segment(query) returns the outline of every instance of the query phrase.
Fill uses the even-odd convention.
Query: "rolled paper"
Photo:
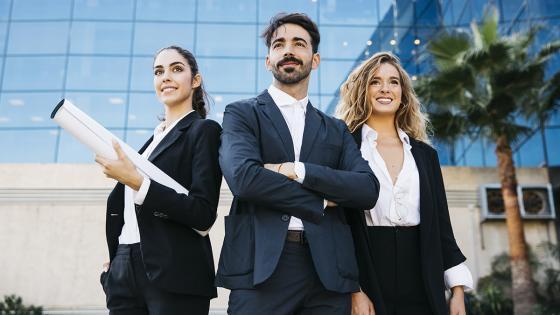
[[[140,172],[151,179],[174,190],[178,193],[188,195],[188,190],[152,163],[147,159],[143,157],[131,147],[108,130],[73,104],[64,98],[56,106],[51,114],[51,119],[80,142],[86,146],[99,156],[110,159],[116,160],[118,157],[112,145],[112,140],[116,140],[120,145],[123,151]],[[202,231],[192,229],[202,236],[206,236],[210,230]]]

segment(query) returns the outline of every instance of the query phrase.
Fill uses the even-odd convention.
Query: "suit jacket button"
[[[286,222],[290,220],[290,216],[286,214],[285,214],[283,215],[282,215],[281,219]]]

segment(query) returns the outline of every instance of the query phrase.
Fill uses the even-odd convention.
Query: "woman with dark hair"
[[[465,259],[455,241],[449,215],[441,171],[436,151],[430,146],[426,130],[428,121],[413,90],[411,80],[396,56],[386,51],[376,54],[355,69],[341,87],[337,115],[346,122],[362,153],[379,180],[380,184],[379,198],[374,208],[363,211],[347,211],[347,216],[353,235],[359,269],[361,291],[352,295],[352,315],[446,314],[465,315],[464,289],[473,287],[472,276],[464,263]],[[445,295],[446,286],[452,293],[448,307],[446,304]]]
[[[221,173],[218,162],[221,127],[216,122],[205,119],[207,99],[195,58],[189,51],[175,46],[160,49],[156,54],[153,63],[155,93],[165,108],[165,118],[155,129],[153,135],[139,152],[189,191],[183,194],[150,179],[135,168],[115,141],[113,145],[119,160],[110,160],[96,155],[96,160],[102,167],[105,174],[119,182],[110,194],[107,201],[106,234],[110,260],[101,276],[101,280],[110,314],[209,314],[209,300],[217,295],[214,283],[214,262],[209,237],[198,234],[195,230],[206,231],[213,225],[216,216],[221,180]]]

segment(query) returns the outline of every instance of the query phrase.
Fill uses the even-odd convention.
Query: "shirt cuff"
[[[473,290],[473,285],[474,287],[472,275],[470,271],[467,266],[463,263],[460,264],[448,269],[444,273],[444,281],[448,290],[456,286],[463,286],[465,291]]]
[[[143,182],[142,183],[138,191],[131,190],[133,191],[134,199],[134,203],[137,205],[142,205],[148,192],[151,181],[148,177],[144,176]]]
[[[297,177],[295,180],[299,183],[302,184],[304,180],[306,172],[305,171],[305,167],[303,163],[298,161],[297,161],[295,162],[294,163],[294,171]]]

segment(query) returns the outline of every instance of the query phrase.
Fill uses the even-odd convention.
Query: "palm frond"
[[[471,43],[468,34],[457,32],[450,33],[446,32],[441,32],[440,34],[436,35],[432,41],[427,46],[427,50],[434,58],[437,70],[443,70],[456,65],[461,59],[464,54],[469,48]]]

